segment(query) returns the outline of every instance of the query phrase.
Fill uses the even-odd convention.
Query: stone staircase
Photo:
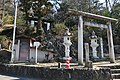
[[[113,65],[103,66],[100,67],[104,67],[112,69],[111,70],[111,74],[112,80],[120,80],[120,64],[116,64],[118,65]]]
[[[120,80],[120,65],[116,65],[114,66],[110,66],[111,70],[111,72],[113,80]]]
[[[106,61],[102,62],[94,63],[94,65],[97,65],[99,67],[110,68],[111,70],[111,77],[112,79],[110,80],[120,80],[120,60],[116,60],[116,63],[111,63]]]

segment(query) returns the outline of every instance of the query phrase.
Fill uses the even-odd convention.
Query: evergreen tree
[[[37,29],[37,33],[40,28],[41,26],[42,28],[42,21],[43,17],[47,15],[50,11],[52,6],[51,4],[46,1],[48,0],[20,0],[20,4],[21,2],[20,7],[21,11],[23,11],[24,15],[23,13],[24,17],[25,21],[26,19],[26,24],[28,24],[29,19],[31,18],[35,19],[33,18],[36,18],[38,22]]]

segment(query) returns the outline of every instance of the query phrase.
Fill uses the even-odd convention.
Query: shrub
[[[9,62],[11,58],[11,52],[6,50],[1,50],[0,53],[0,62],[3,63],[9,63]]]

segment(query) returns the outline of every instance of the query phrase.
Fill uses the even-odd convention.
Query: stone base
[[[99,61],[100,61],[100,58],[98,57],[91,57],[91,59],[90,60],[94,62]]]
[[[92,68],[93,68],[93,66],[92,61],[88,61],[90,62],[85,62],[85,67]]]
[[[95,56],[92,57],[95,59],[99,59],[99,57]]]
[[[63,57],[63,60],[67,60],[65,59],[71,60],[72,58],[73,57],[66,58],[68,57]]]

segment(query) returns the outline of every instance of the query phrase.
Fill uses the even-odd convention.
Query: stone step
[[[120,65],[116,65],[114,66],[110,66],[111,69],[120,69]]]
[[[120,61],[119,63],[115,63],[105,62],[101,62],[99,63],[93,63],[93,65],[100,67],[104,67],[114,69],[120,69]]]
[[[120,73],[120,69],[111,69],[112,74],[116,73]]]
[[[112,78],[115,79],[119,79],[120,80],[120,73],[115,73],[117,74],[112,74]]]
[[[106,66],[97,66],[100,67],[104,67],[112,69],[120,69],[120,65],[114,65],[108,66],[104,65]]]

